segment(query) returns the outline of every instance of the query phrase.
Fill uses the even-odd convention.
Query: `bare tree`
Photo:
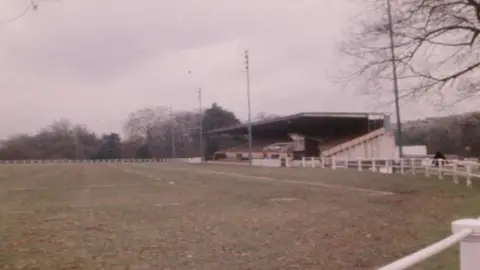
[[[48,127],[43,129],[34,135],[21,135],[13,136],[2,142],[0,149],[0,159],[80,159],[92,157],[96,154],[100,143],[96,135],[83,126],[77,125],[73,125],[69,122],[65,120],[61,120],[55,122]]]
[[[144,108],[130,114],[124,128],[129,138],[142,138],[146,140],[158,134],[157,134],[159,127],[163,125],[170,118],[169,114],[169,109],[162,107],[156,107],[152,108]]]
[[[200,153],[200,143],[199,139],[200,123],[200,117],[199,113],[183,111],[175,113],[174,118],[174,124],[175,132],[177,148],[180,155],[189,156],[198,156]]]
[[[124,129],[128,135],[128,140],[137,140],[141,138],[148,148],[150,152],[155,156],[162,156],[161,152],[163,152],[161,148],[164,146],[168,136],[166,130],[165,126],[171,119],[169,108],[161,107],[152,107],[154,108],[147,107],[130,114],[130,115],[124,127]]]
[[[29,136],[25,134],[18,135],[12,136],[2,142],[2,147],[0,150],[0,159],[24,159],[35,158],[38,156],[38,152],[33,150],[31,147],[33,145],[31,141]]]
[[[161,157],[170,157],[172,146],[172,142],[175,141],[175,147],[178,157],[185,156],[192,156],[194,152],[198,154],[198,147],[194,146],[199,144],[196,134],[198,135],[199,123],[200,118],[198,113],[182,111],[183,112],[170,112],[170,110],[162,107],[146,108],[137,111],[131,114],[125,125],[125,131],[129,136],[129,141],[137,141],[140,137],[148,146],[150,151],[154,156]],[[172,136],[175,136],[175,140],[172,140]]]
[[[480,25],[480,1],[476,0],[391,0],[394,31],[396,57],[393,61],[397,62],[400,88],[399,92],[401,98],[411,98],[434,94],[443,98],[448,90],[455,94],[455,101],[461,101],[480,94],[480,77],[478,73],[480,65],[480,45],[479,41]],[[349,79],[356,78],[361,80],[353,80],[356,86],[361,88],[363,92],[377,94],[387,91],[390,93],[392,76],[391,65],[392,59],[388,39],[389,30],[385,4],[385,0],[364,1],[371,4],[373,8],[359,31],[354,34],[345,45],[344,51],[355,59],[354,72],[350,74]]]

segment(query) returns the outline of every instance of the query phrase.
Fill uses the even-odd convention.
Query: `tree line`
[[[241,123],[234,113],[215,103],[204,111],[202,118],[199,112],[183,111],[172,112],[164,107],[153,107],[141,109],[130,114],[125,122],[124,129],[125,137],[115,132],[99,135],[82,125],[74,124],[67,120],[56,121],[34,134],[22,134],[14,135],[0,142],[0,160],[48,159],[107,159],[130,158],[169,158],[173,156],[172,145],[175,145],[175,157],[187,157],[200,156],[200,119],[202,119],[203,131],[206,132],[212,129],[235,125]],[[222,146],[221,138],[208,138],[205,143],[205,156],[211,155]]]
[[[443,117],[429,118],[421,120],[406,122],[403,126],[403,143],[406,145],[426,145],[429,153],[432,154],[438,151],[447,154],[452,154],[467,157],[480,157],[480,112],[468,113]]]
[[[130,114],[124,124],[124,136],[114,132],[98,135],[84,126],[74,124],[67,120],[56,121],[34,134],[22,134],[14,135],[0,142],[0,160],[51,159],[108,159],[131,158],[171,158],[175,154],[175,158],[200,156],[200,120],[202,119],[203,132],[218,128],[237,125],[241,123],[238,117],[232,112],[215,103],[204,111],[202,118],[199,112],[183,111],[172,112],[164,107],[151,107],[141,109]],[[480,157],[480,112],[404,122],[403,127],[403,145],[426,145],[430,154],[438,151],[448,154],[473,157]],[[217,136],[213,137],[204,136],[204,157],[211,157],[213,153],[222,148],[232,146],[247,140],[246,136],[228,137]],[[279,116],[261,112],[254,119],[255,121],[268,120]]]
[[[170,158],[174,156],[179,158],[200,156],[200,120],[204,133],[210,130],[240,124],[239,118],[232,112],[214,103],[210,107],[204,110],[201,116],[200,112],[184,111],[173,111],[165,107],[149,107],[138,110],[130,114],[126,120],[123,128],[124,136],[114,132],[98,135],[87,127],[82,125],[74,124],[67,120],[58,120],[34,134],[20,134],[14,135],[0,142],[0,160],[79,159],[109,159],[132,158]],[[209,157],[220,148],[236,144],[247,139],[243,136],[233,138],[217,136],[204,138],[204,156]],[[253,119],[257,121],[269,119],[276,117],[275,115],[261,112]]]

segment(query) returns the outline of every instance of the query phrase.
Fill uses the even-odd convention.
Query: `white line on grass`
[[[10,211],[0,211],[0,215],[17,215],[34,214],[35,212],[36,211],[29,210],[14,210]]]
[[[13,188],[5,190],[7,191],[27,191],[46,190],[74,190],[83,189],[102,188],[106,188],[127,187],[149,186],[150,185],[138,184],[106,184],[104,185],[91,185],[83,186],[63,187],[45,187],[25,188]]]
[[[129,168],[124,168],[114,165],[108,164],[112,167],[122,171],[125,172],[142,176],[152,180],[162,181],[165,180],[160,177],[157,177],[153,175],[143,172],[135,170],[127,169]],[[174,184],[174,182],[169,182],[169,184]]]
[[[395,193],[383,191],[370,189],[350,187],[338,185],[334,185],[322,183],[314,182],[303,181],[288,179],[282,179],[270,177],[248,175],[237,173],[226,172],[210,170],[200,170],[204,172],[216,174],[234,176],[246,178],[257,179],[271,181],[278,181],[286,183],[298,184],[302,184],[306,185],[323,187],[327,188],[340,189],[368,193],[378,195],[392,195]]]
[[[190,171],[199,173],[214,174],[230,176],[245,178],[262,180],[270,182],[281,182],[285,183],[306,185],[313,186],[335,189],[347,190],[352,191],[367,193],[375,195],[393,195],[394,193],[392,192],[370,189],[350,187],[346,186],[336,185],[314,182],[286,179],[261,176],[250,175],[238,173],[228,172],[212,170],[198,169],[188,169],[190,170],[175,168],[170,168],[162,167],[161,170],[186,171]]]

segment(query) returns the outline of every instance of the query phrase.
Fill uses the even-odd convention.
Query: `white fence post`
[[[458,165],[456,160],[454,160],[453,163],[453,181],[456,185],[457,184],[459,183],[458,176]]]
[[[437,160],[438,168],[438,177],[439,179],[443,179],[443,168],[444,164],[442,163],[445,162],[441,159],[439,159]]]
[[[320,158],[321,164],[321,168],[324,169],[325,167],[325,158],[323,157]]]
[[[311,157],[311,167],[314,168],[315,168],[315,157]]]
[[[472,233],[460,242],[460,270],[478,270],[480,265],[480,219],[464,219],[452,222],[452,232],[456,233],[465,229],[471,229]]]
[[[410,165],[413,176],[414,175],[417,173],[415,172],[416,166],[416,160],[413,158],[411,158],[410,161],[411,162]]]
[[[426,177],[430,177],[429,166],[430,168],[430,160],[428,159],[426,159],[427,165],[426,163],[425,170],[425,175]]]
[[[336,158],[334,157],[331,158],[332,165],[331,165],[333,170],[337,169],[336,168]]]
[[[360,159],[358,159],[357,164],[358,162],[357,167],[358,165],[358,171],[362,171],[362,160]]]
[[[305,168],[306,166],[305,161],[305,157],[302,157],[302,161],[301,159],[302,164],[302,168]]]
[[[470,187],[472,186],[471,175],[471,168],[470,164],[467,163],[465,166],[466,166],[467,175],[466,178],[467,176],[466,183],[469,188]]]
[[[375,159],[372,159],[372,168],[371,166],[372,170],[372,171],[376,171],[376,163]]]
[[[403,174],[404,174],[404,168],[405,170],[404,165],[404,159],[402,158],[400,158],[400,165],[399,163],[400,167],[400,173]]]

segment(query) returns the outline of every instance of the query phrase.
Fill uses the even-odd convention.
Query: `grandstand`
[[[319,112],[309,113],[306,112],[252,123],[252,158],[257,159],[289,157],[295,159],[306,157],[370,158],[395,158],[395,140],[390,127],[390,121],[388,115],[377,113],[333,113]],[[216,129],[206,132],[207,136],[227,135],[233,138],[237,138],[238,142],[234,147],[226,147],[214,153],[213,160],[248,160],[248,143],[246,139],[248,132],[248,124],[241,124],[235,126]]]

